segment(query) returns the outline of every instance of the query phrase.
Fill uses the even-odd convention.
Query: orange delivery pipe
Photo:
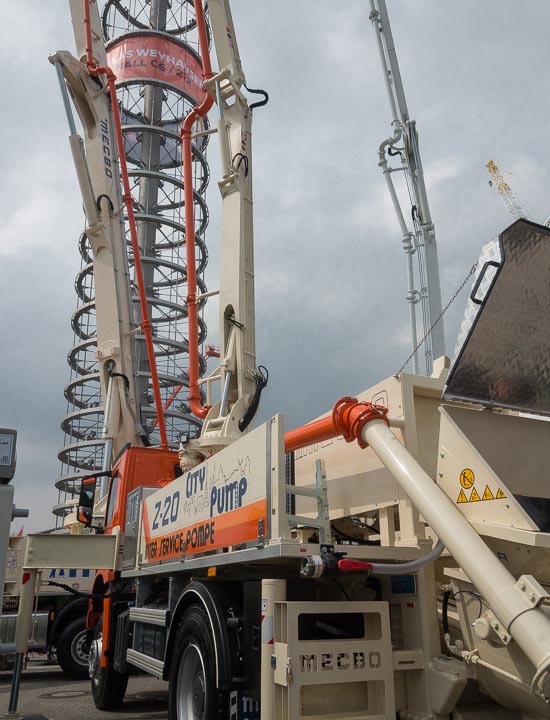
[[[192,154],[191,138],[193,126],[198,117],[203,117],[213,105],[213,99],[207,92],[201,104],[190,111],[185,118],[181,130],[184,191],[186,255],[188,293],[186,298],[188,318],[189,368],[189,406],[192,413],[203,420],[206,416],[210,408],[201,404],[201,395],[199,387],[198,312],[196,266],[195,251],[195,225],[193,197]],[[194,0],[195,11],[199,38],[199,46],[203,69],[203,79],[207,80],[213,77],[209,52],[202,0]]]
[[[367,423],[375,419],[382,420],[389,425],[389,421],[387,417],[388,410],[380,405],[374,405],[368,402],[359,402],[356,398],[344,397],[336,402],[331,415],[285,433],[285,451],[289,452],[336,437],[343,436],[347,443],[357,440],[360,447],[365,448],[367,444],[362,437],[362,430]]]

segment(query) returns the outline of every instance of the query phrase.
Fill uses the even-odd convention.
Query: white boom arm
[[[221,363],[215,374],[220,377],[221,399],[212,408],[205,420],[199,444],[204,448],[210,445],[226,444],[239,437],[246,429],[256,411],[259,375],[256,365],[255,338],[253,227],[252,203],[251,111],[241,90],[244,80],[230,9],[226,0],[210,0],[209,5],[210,20],[220,72],[204,84],[216,100],[219,114],[218,126],[222,173],[219,185],[222,198],[222,217],[220,299],[220,341]]]
[[[443,323],[433,324],[441,313],[441,294],[435,229],[430,212],[419,148],[419,140],[415,121],[410,118],[403,86],[385,0],[370,0],[371,11],[370,16],[375,31],[391,112],[394,135],[379,146],[379,165],[382,169],[398,219],[402,233],[403,248],[407,254],[407,269],[409,289],[407,296],[410,312],[414,372],[418,375],[416,315],[415,304],[421,300],[424,308],[424,332],[429,334],[426,350],[426,374],[431,375],[433,360],[445,355]],[[391,176],[398,169],[389,167],[386,154],[400,154],[402,169],[406,174],[413,211],[414,232],[409,231]],[[415,289],[412,256],[415,252],[418,256],[420,289]],[[395,149],[398,142],[403,142],[403,148]]]
[[[61,51],[50,57],[58,72],[70,129],[69,141],[73,156],[87,221],[86,234],[92,250],[95,299],[97,348],[99,372],[105,419],[103,437],[107,442],[104,466],[109,467],[111,456],[115,457],[126,444],[142,445],[143,431],[136,414],[134,343],[131,333],[133,319],[124,223],[123,202],[118,167],[118,159],[110,100],[97,78],[92,78],[85,63],[75,59],[69,52]],[[82,1],[71,0],[71,9],[78,52],[85,56],[85,40],[83,36]],[[99,30],[99,18],[96,2],[91,2],[93,49],[94,58],[100,62],[105,61],[105,51]],[[77,134],[67,93],[67,88],[84,129],[84,140]]]

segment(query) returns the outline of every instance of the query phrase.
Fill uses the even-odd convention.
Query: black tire
[[[218,720],[227,717],[227,708],[226,697],[216,689],[215,652],[212,631],[208,618],[202,606],[192,605],[187,610],[182,619],[175,642],[169,681],[169,720]]]
[[[122,705],[127,687],[128,681],[128,674],[115,671],[111,666],[104,668],[100,666],[100,648],[102,645],[102,637],[103,617],[100,617],[95,629],[93,642],[90,648],[90,660],[89,671],[91,682],[91,687],[94,703],[97,709],[104,710],[113,710],[118,708]]]
[[[88,649],[86,639],[86,621],[84,617],[80,617],[73,620],[62,630],[57,640],[56,647],[57,660],[65,675],[70,678],[82,680],[88,678]]]

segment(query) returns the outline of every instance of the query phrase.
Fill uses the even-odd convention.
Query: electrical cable
[[[479,611],[476,620],[480,618],[483,610],[483,599],[480,594],[473,591],[468,590],[464,589],[465,590],[460,590],[453,594],[453,599],[456,599],[457,596],[461,594],[468,594],[474,597],[478,600],[479,604]]]

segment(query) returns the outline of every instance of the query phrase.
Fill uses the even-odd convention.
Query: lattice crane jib
[[[516,219],[524,218],[529,219],[528,215],[521,205],[520,201],[512,190],[510,186],[506,181],[499,168],[492,159],[486,165],[490,178],[489,184],[495,188],[499,194],[505,206],[511,215]]]

